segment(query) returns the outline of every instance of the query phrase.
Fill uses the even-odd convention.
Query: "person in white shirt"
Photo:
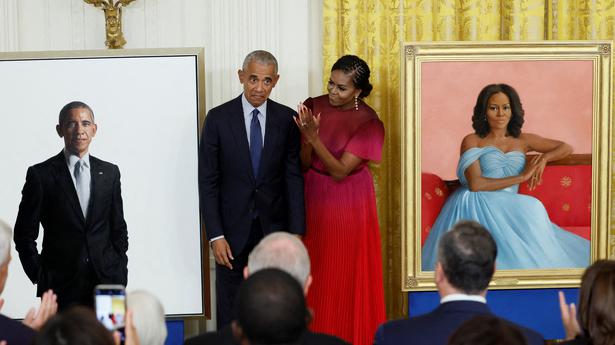
[[[462,221],[457,224],[441,238],[438,247],[438,258],[435,270],[435,283],[441,298],[440,305],[432,312],[405,320],[390,321],[382,324],[376,332],[374,344],[378,345],[397,344],[432,345],[447,344],[448,339],[463,322],[479,315],[493,315],[486,303],[487,287],[496,269],[495,264],[497,252],[497,246],[489,232],[481,225],[472,221]],[[545,344],[543,337],[535,331],[517,325],[523,333],[529,345]]]

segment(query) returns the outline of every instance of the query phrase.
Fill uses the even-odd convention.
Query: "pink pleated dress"
[[[345,151],[361,158],[365,161],[345,178],[337,182],[328,174],[324,165],[314,152],[310,169],[305,174],[305,191],[307,232],[304,241],[311,258],[313,281],[308,294],[308,303],[315,313],[311,327],[313,331],[335,335],[353,344],[372,344],[375,330],[386,318],[385,311],[380,236],[373,179],[367,165],[368,161],[380,161],[384,135],[384,126],[373,109],[360,101],[358,110],[340,110],[331,106],[326,95],[315,98],[310,98],[303,103],[313,110],[313,114],[321,113],[319,135],[323,143],[338,160]]]

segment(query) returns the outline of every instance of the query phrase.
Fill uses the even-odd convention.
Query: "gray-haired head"
[[[277,268],[286,272],[295,278],[304,288],[310,275],[310,261],[308,253],[302,242],[295,236],[285,232],[275,232],[264,237],[249,255],[248,262],[248,270],[251,275],[260,270],[268,268]]]
[[[460,221],[440,239],[438,246],[438,260],[442,267],[445,275],[449,283],[457,289],[467,294],[478,294],[487,289],[489,283],[495,271],[495,262],[497,254],[497,247],[495,242],[489,232],[479,223],[472,221]]]
[[[129,293],[126,299],[127,307],[133,310],[133,321],[141,344],[146,345],[163,345],[167,335],[164,310],[159,300],[152,294],[143,290],[137,290]]]
[[[0,219],[0,267],[6,264],[9,258],[10,250],[11,250],[12,232],[11,227],[7,223]]]
[[[74,109],[83,108],[87,109],[90,113],[92,117],[92,122],[96,123],[95,122],[95,118],[94,113],[90,106],[83,102],[79,101],[71,101],[62,108],[59,113],[59,119],[58,124],[61,125],[64,123],[69,114],[70,110]]]
[[[260,64],[269,65],[274,65],[274,74],[278,74],[278,63],[276,58],[270,53],[266,51],[262,50],[256,50],[249,53],[245,58],[242,67],[243,70],[246,70],[251,62],[256,62]]]

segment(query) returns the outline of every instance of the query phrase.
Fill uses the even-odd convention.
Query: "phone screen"
[[[125,326],[125,313],[126,309],[125,298],[126,297],[124,288],[121,286],[97,286],[95,290],[95,302],[97,319],[109,330],[117,330]]]

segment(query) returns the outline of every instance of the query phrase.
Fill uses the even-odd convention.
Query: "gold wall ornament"
[[[411,276],[407,276],[409,277],[406,277],[405,287],[408,289],[414,288],[418,286],[418,282],[416,278]]]
[[[83,0],[87,3],[103,9],[105,16],[106,39],[105,44],[110,49],[121,49],[127,43],[123,35],[121,22],[122,16],[122,8],[136,0],[120,0],[116,1],[112,0]]]

